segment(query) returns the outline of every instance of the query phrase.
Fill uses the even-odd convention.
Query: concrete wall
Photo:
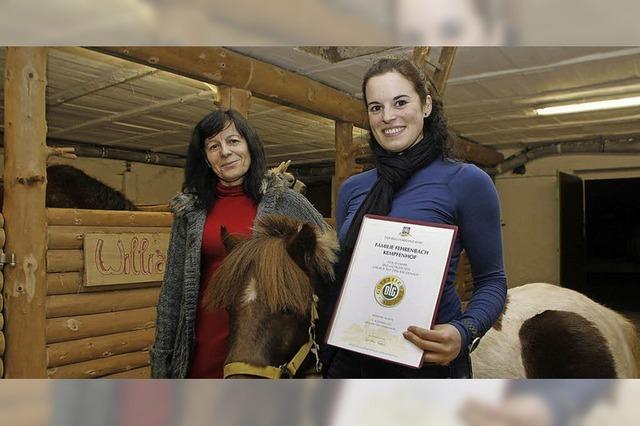
[[[523,176],[507,173],[496,177],[496,185],[500,196],[505,265],[510,287],[532,282],[547,282],[559,284],[559,214],[556,172],[561,171],[574,174],[585,180],[592,179],[610,179],[628,177],[640,177],[640,155],[625,155],[591,154],[548,157],[532,161],[526,164],[526,172]],[[507,151],[506,158],[513,153]]]

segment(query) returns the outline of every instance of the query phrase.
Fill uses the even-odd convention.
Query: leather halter
[[[289,362],[283,364],[278,367],[268,365],[266,366],[257,366],[252,364],[241,362],[232,362],[224,365],[223,377],[226,378],[233,375],[248,375],[271,379],[292,378],[297,374],[299,369],[311,351],[315,356],[315,365],[313,372],[319,373],[321,370],[321,364],[319,360],[319,346],[315,339],[315,322],[318,318],[317,305],[318,299],[317,295],[313,294],[313,301],[311,307],[311,320],[308,332],[309,336],[309,340],[303,344]]]

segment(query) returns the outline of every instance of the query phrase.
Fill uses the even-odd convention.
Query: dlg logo
[[[374,290],[374,296],[376,300],[381,306],[388,307],[392,307],[400,303],[404,296],[405,292],[405,287],[402,281],[397,276],[386,276],[377,283]]]

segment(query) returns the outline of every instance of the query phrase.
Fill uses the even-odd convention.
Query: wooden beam
[[[75,272],[84,270],[84,255],[83,250],[48,250],[46,257],[46,271],[49,273]]]
[[[433,81],[440,96],[444,96],[444,94],[457,49],[457,47],[442,47],[438,61],[438,66],[433,75]]]
[[[147,379],[151,377],[150,365],[145,367],[138,368],[118,373],[111,374],[109,375],[103,376],[100,378],[107,379]]]
[[[48,377],[53,379],[94,378],[139,368],[149,364],[149,355],[148,351],[139,351],[135,352],[115,355],[105,358],[97,359],[51,368],[47,370]]]
[[[173,213],[156,212],[89,210],[54,208],[48,208],[46,214],[49,225],[90,226],[122,226],[127,227],[131,226],[142,227],[170,227],[173,220]]]
[[[340,186],[347,178],[356,172],[356,166],[355,157],[356,151],[353,139],[353,123],[335,122],[335,149],[336,153],[335,164],[335,172],[332,184],[332,217],[335,217],[335,208],[337,201],[337,197]]]
[[[76,155],[80,157],[95,158],[104,158],[120,160],[182,168],[186,163],[186,158],[182,156],[159,152],[143,151],[126,148],[115,148],[112,146],[103,146],[80,143],[58,139],[48,139],[49,143],[56,146],[73,147]],[[186,141],[185,143],[185,151],[186,149]]]
[[[173,167],[183,168],[186,163],[186,157],[179,155],[153,151],[145,151],[128,148],[115,148],[111,146],[83,143],[62,139],[53,139],[47,138],[47,144],[53,147],[69,147],[74,148],[73,153],[79,157],[112,159]],[[0,130],[0,142],[4,133]],[[186,142],[184,142],[185,150],[186,152]],[[153,136],[148,133],[148,137]],[[142,134],[139,138],[142,139]],[[123,142],[121,140],[116,142]],[[113,142],[108,143],[113,144]]]
[[[431,50],[429,46],[416,46],[413,50],[412,58],[413,62],[417,68],[424,71],[428,69],[428,66],[436,67],[430,61],[429,55]]]
[[[117,312],[56,318],[47,320],[46,325],[46,334],[48,343],[55,343],[89,337],[93,337],[122,332],[152,328],[155,326],[157,311],[155,307],[144,308]],[[44,354],[44,347],[42,351]]]
[[[48,250],[83,249],[84,238],[87,233],[95,232],[106,233],[124,233],[141,232],[140,227],[119,227],[115,226],[107,227],[100,227],[92,226],[88,227],[78,226],[48,226]],[[167,233],[171,230],[167,227],[145,227],[143,232],[148,233],[158,233],[163,232]]]
[[[462,139],[458,136],[454,134],[450,134],[452,149],[454,156],[474,163],[484,168],[494,167],[504,160],[504,155],[500,152],[477,143],[473,143]]]
[[[150,307],[154,307],[157,305],[160,289],[156,287],[138,289],[109,291],[105,292],[47,296],[46,311],[47,318],[52,318],[68,316],[83,315],[111,312]]]
[[[251,96],[251,92],[246,90],[225,86],[220,89],[220,105],[227,108],[232,108],[238,111],[246,118],[248,115]]]
[[[4,271],[6,281],[5,296],[6,335],[9,343],[5,355],[5,378],[35,378],[46,377],[45,322],[46,275],[45,266],[47,225],[45,210],[46,168],[47,152],[45,102],[47,54],[47,48],[7,47],[6,52],[4,92],[4,123],[5,135],[4,198],[3,213],[5,218],[6,242],[5,252],[16,256],[16,267],[5,266]]]
[[[82,272],[55,273],[51,273],[47,274],[47,295],[54,295],[86,293],[113,291],[113,286],[96,286],[84,287]],[[118,286],[118,290],[157,287],[161,287],[161,282],[148,282],[144,283],[140,283],[126,284]]]
[[[86,338],[64,342],[50,344],[47,348],[48,367],[52,367],[92,360],[125,353],[142,350],[146,350],[150,347],[154,340],[155,334],[155,328],[148,329],[129,331],[102,336]]]
[[[366,128],[367,118],[362,101],[352,96],[311,79],[272,65],[223,48],[207,47],[104,47],[96,50],[116,56],[162,69],[199,80],[249,90],[256,96],[284,105],[297,107],[330,119],[348,122],[362,128]]]

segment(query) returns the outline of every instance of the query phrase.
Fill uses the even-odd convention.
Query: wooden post
[[[418,46],[413,49],[413,61],[414,65],[425,72],[429,63],[429,59],[430,47],[428,46]]]
[[[449,76],[453,63],[457,49],[457,47],[443,47],[440,53],[438,63],[438,67],[433,76],[434,83],[439,94],[443,98]]]
[[[332,182],[332,217],[335,217],[335,208],[337,200],[338,191],[341,185],[347,178],[355,173],[356,161],[355,163],[356,153],[356,148],[353,141],[353,123],[335,121],[335,150],[336,154],[334,178]]]
[[[233,87],[224,87],[220,90],[221,102],[221,106],[228,108],[232,108],[238,111],[246,118],[248,116],[250,97],[251,99],[251,92],[246,90],[240,89]]]
[[[9,47],[6,52],[4,110],[5,151],[4,156],[4,200],[3,213],[5,218],[6,242],[5,252],[10,256],[15,253],[16,266],[5,265],[5,305],[7,349],[5,355],[5,378],[46,378],[45,325],[46,272],[45,265],[47,225],[45,212],[46,162],[47,155],[46,138],[45,98],[47,54],[47,48]]]

